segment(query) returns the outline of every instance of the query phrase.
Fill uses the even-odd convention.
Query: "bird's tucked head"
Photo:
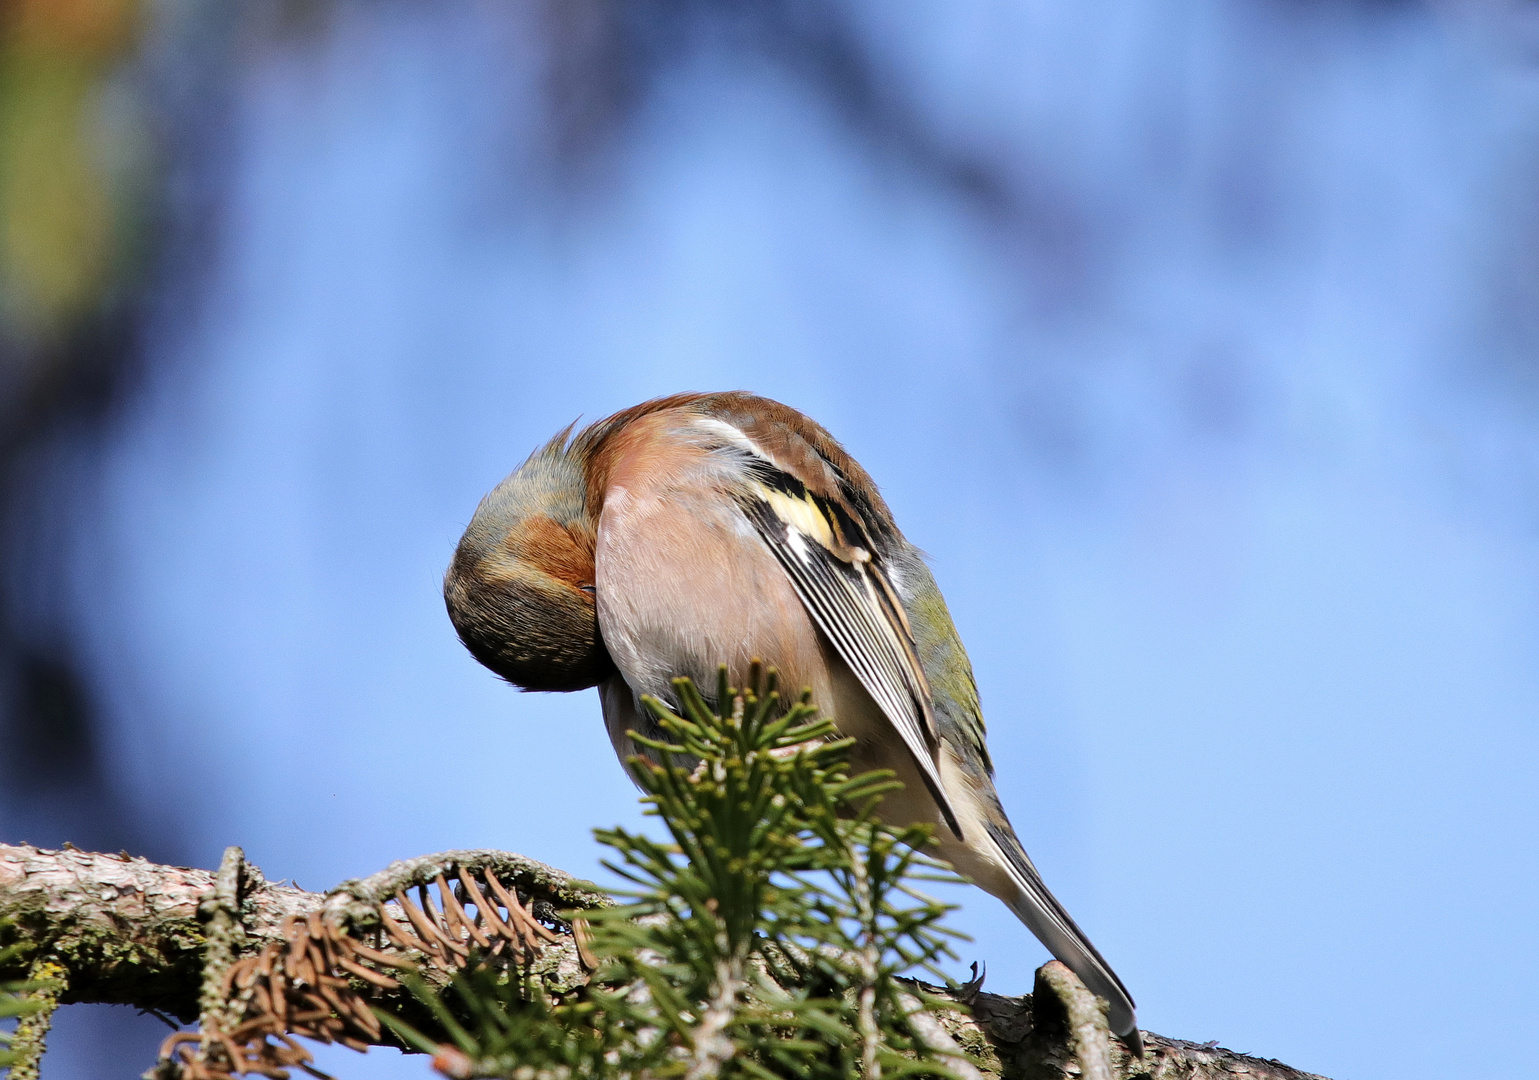
[[[462,641],[479,662],[514,684],[528,690],[571,691],[596,685],[616,670],[600,639],[593,589],[596,529],[588,511],[582,461],[567,449],[565,431],[539,450],[482,500],[459,544],[445,578],[445,605]]]

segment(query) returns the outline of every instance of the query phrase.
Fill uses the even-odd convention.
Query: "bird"
[[[721,663],[739,686],[756,660],[776,668],[783,686],[806,688],[851,744],[852,768],[891,770],[903,787],[885,796],[879,814],[892,825],[930,824],[939,856],[1007,906],[1051,953],[1108,1003],[1109,1028],[1138,1052],[1135,1003],[1121,980],[1046,885],[1018,838],[998,797],[974,672],[943,597],[920,551],[903,536],[871,477],[821,425],[790,406],[742,391],[674,394],[627,408],[574,433],[575,423],[558,433],[481,499],[444,575],[445,603],[458,635],[475,659],[518,688],[539,691],[598,689],[607,732],[622,763],[638,752],[629,734],[662,735],[641,697],[671,701],[676,676],[713,687]]]

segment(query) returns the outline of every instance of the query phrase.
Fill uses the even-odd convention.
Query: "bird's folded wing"
[[[787,572],[797,592],[816,623],[901,737],[950,828],[960,838],[963,834],[943,787],[935,759],[938,740],[928,689],[900,601],[887,576],[866,547],[850,542],[833,507],[794,482],[784,485],[755,484],[739,498],[744,511]]]
[[[1135,1004],[1130,993],[1112,968],[1046,885],[1008,822],[1002,818],[985,825],[985,830],[1004,856],[1020,893],[1014,898],[1005,898],[1006,902],[1058,959],[1071,968],[1091,990],[1109,1001],[1112,1031],[1122,1037],[1135,1028]]]

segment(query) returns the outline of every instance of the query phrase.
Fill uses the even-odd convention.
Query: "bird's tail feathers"
[[[1109,1026],[1114,1033],[1123,1037],[1136,1030],[1135,1006],[1131,996],[1114,971],[1046,886],[1008,824],[1001,827],[989,822],[987,830],[1005,858],[1017,886],[1017,897],[1005,899],[1007,904],[1059,961],[1073,970],[1090,990],[1106,999],[1110,1005]]]

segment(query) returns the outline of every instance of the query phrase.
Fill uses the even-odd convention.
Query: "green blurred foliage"
[[[12,1021],[34,1014],[43,1008],[43,1002],[29,996],[28,991],[34,988],[29,984],[18,982],[0,982],[0,1023]],[[16,1062],[16,1054],[11,1050],[14,1040],[13,1032],[0,1029],[0,1068],[8,1067]],[[12,943],[0,946],[0,966],[12,962],[27,950],[22,943]],[[9,937],[10,924],[0,920],[0,942]]]
[[[13,0],[4,6],[3,34],[0,38],[0,305],[10,337],[26,345],[50,345],[95,312],[126,270],[142,199],[146,136],[124,103],[133,93],[112,82],[136,44],[141,16],[139,0]]]

